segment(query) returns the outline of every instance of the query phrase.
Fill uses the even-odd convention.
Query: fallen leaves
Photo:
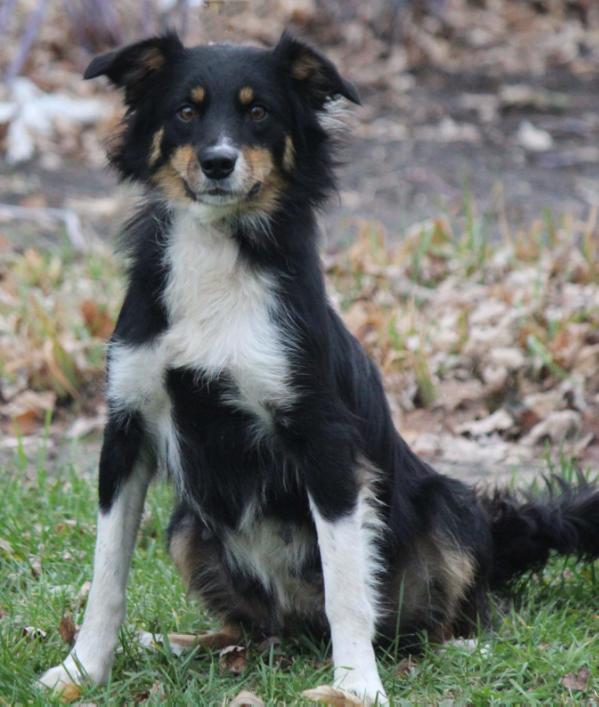
[[[584,667],[576,672],[565,675],[561,680],[561,684],[569,690],[578,691],[583,691],[587,689],[590,681],[591,673],[587,667]]]
[[[253,693],[246,690],[243,690],[228,703],[228,707],[264,707],[265,703],[262,699]]]
[[[543,152],[550,149],[553,145],[553,138],[549,132],[535,126],[528,121],[522,121],[518,130],[517,137],[518,143],[526,150],[530,152]]]
[[[61,688],[58,695],[59,701],[62,703],[70,703],[75,701],[79,699],[81,695],[81,688],[79,685],[72,683],[68,683]]]
[[[23,636],[31,640],[44,640],[47,636],[47,632],[39,627],[29,626],[24,626],[22,630]]]
[[[79,590],[76,597],[76,608],[78,609],[85,605],[91,588],[91,581],[87,580],[82,584]]]
[[[330,685],[321,685],[313,688],[305,690],[301,693],[304,698],[310,701],[335,707],[350,707],[354,705],[364,705],[363,700],[352,694],[340,688],[334,687]]]
[[[13,557],[14,551],[12,545],[7,539],[0,538],[0,552],[8,557]]]
[[[219,652],[219,669],[221,673],[229,673],[235,675],[241,675],[247,669],[247,650],[244,646],[236,645],[232,645],[224,648]]]
[[[107,339],[111,334],[114,328],[114,320],[107,310],[106,305],[99,305],[97,301],[90,299],[86,299],[80,304],[80,309],[83,319],[88,330],[92,336]]]
[[[78,630],[70,613],[65,613],[62,617],[59,624],[59,633],[63,641],[69,645],[73,644]]]
[[[48,137],[77,126],[93,125],[108,118],[112,112],[110,104],[104,100],[92,98],[82,98],[61,92],[48,93],[41,91],[29,78],[21,77],[16,80],[7,93],[6,100],[0,103],[0,123],[7,124],[5,143],[5,152],[8,163],[13,164],[30,159],[38,149],[43,147]]]
[[[532,460],[547,441],[554,445],[565,445],[562,451],[582,459],[592,455],[599,442],[592,420],[599,414],[599,272],[597,214],[593,213],[586,223],[568,219],[552,225],[551,238],[542,239],[539,225],[502,242],[478,241],[474,234],[456,234],[446,220],[440,219],[413,228],[397,246],[386,245],[383,231],[366,222],[359,225],[357,240],[348,252],[328,261],[328,271],[335,288],[332,299],[339,304],[346,323],[381,368],[398,427],[419,453],[434,459],[456,462],[467,459],[484,467]]]
[[[403,676],[413,674],[417,669],[417,664],[412,655],[411,654],[406,657],[402,658],[397,665],[395,669],[395,674],[398,676]]]
[[[55,391],[48,391],[40,392],[32,390],[24,390],[13,398],[3,407],[2,411],[11,421],[10,429],[13,434],[28,435],[33,433],[43,422],[47,414],[51,413],[54,409],[57,397]]]
[[[38,434],[49,420],[60,422],[69,406],[78,413],[79,424],[70,423],[69,436],[82,436],[101,427],[104,419],[101,405],[92,404],[94,391],[99,391],[103,377],[105,340],[112,327],[121,289],[114,260],[103,246],[97,245],[84,254],[71,258],[34,249],[0,251],[0,360],[3,366],[0,381],[0,428],[8,436],[25,436]]]

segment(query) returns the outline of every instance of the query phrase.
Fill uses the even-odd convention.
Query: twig
[[[141,24],[141,34],[144,36],[148,36],[153,33],[154,29],[153,9],[150,0],[141,0],[141,12],[140,16]]]
[[[10,15],[16,4],[16,0],[4,0],[4,1],[0,9],[0,36],[3,32],[6,24]]]
[[[48,2],[48,0],[39,0],[38,4],[34,11],[30,15],[25,31],[23,34],[18,51],[8,68],[5,75],[6,84],[10,86],[19,74],[24,65],[34,40],[38,33],[45,15]]]
[[[189,0],[178,0],[177,4],[177,8],[179,16],[180,32],[181,37],[184,39],[187,31],[189,16]]]

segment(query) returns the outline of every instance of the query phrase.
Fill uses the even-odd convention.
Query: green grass
[[[430,704],[452,701],[461,704],[491,704],[591,702],[599,698],[599,589],[591,566],[581,567],[555,559],[542,577],[535,577],[517,601],[496,608],[495,630],[482,632],[473,651],[457,645],[428,646],[413,672],[397,671],[398,657],[389,653],[379,658],[383,680],[394,702]],[[95,481],[68,468],[47,470],[44,457],[29,460],[23,452],[0,472],[0,540],[0,703],[52,704],[52,698],[33,687],[36,676],[62,659],[68,650],[58,632],[60,617],[70,611],[78,624],[83,616],[76,597],[83,583],[90,578],[94,539]],[[140,647],[132,638],[138,629],[159,632],[199,632],[215,627],[201,609],[186,599],[184,589],[165,551],[164,532],[171,504],[170,489],[157,483],[150,493],[147,516],[143,522],[130,583],[128,616],[109,685],[102,687],[84,686],[80,701],[101,704],[120,704],[146,700],[151,704],[220,704],[243,689],[252,690],[268,703],[297,703],[302,690],[332,680],[327,646],[301,640],[282,643],[283,657],[270,653],[261,656],[250,646],[248,668],[241,677],[219,672],[218,654],[192,653],[176,658],[167,647],[154,653]],[[586,689],[574,692],[563,686],[560,679],[585,667],[592,671]],[[48,633],[44,639],[23,636],[24,626],[39,627]]]

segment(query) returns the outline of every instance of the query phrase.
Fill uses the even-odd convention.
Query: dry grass
[[[571,219],[538,221],[530,229],[491,240],[486,236],[485,225],[466,208],[464,224],[459,230],[442,218],[414,228],[391,247],[379,225],[363,222],[350,249],[326,258],[332,294],[347,323],[382,370],[400,428],[421,453],[458,460],[466,455],[492,463],[538,457],[545,441],[589,462],[598,459],[596,438],[599,400],[599,241],[594,213],[586,223]],[[105,245],[96,242],[89,252],[76,254],[66,246],[49,252],[31,249],[21,253],[7,247],[0,254],[0,360],[3,364],[0,412],[5,433],[38,434],[49,412],[54,412],[56,426],[75,416],[95,416],[101,401],[105,339],[110,333],[122,295],[122,280],[116,260]]]

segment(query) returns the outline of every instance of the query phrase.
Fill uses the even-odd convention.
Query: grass
[[[556,558],[541,577],[534,577],[517,600],[495,608],[495,630],[482,632],[474,647],[455,645],[427,646],[423,657],[411,671],[391,652],[380,657],[382,678],[395,703],[443,704],[490,704],[593,702],[599,700],[599,589],[591,566],[580,566]],[[96,500],[95,481],[69,466],[50,470],[43,455],[30,460],[23,451],[0,471],[0,541],[0,704],[52,704],[54,699],[34,688],[35,676],[64,657],[68,649],[59,634],[59,619],[69,611],[78,624],[83,617],[77,592],[91,575]],[[204,612],[186,599],[183,587],[165,551],[164,532],[171,504],[170,489],[158,483],[151,491],[134,560],[129,592],[129,609],[110,683],[103,687],[84,686],[79,700],[99,704],[119,704],[146,701],[150,704],[221,704],[244,688],[257,693],[267,704],[298,703],[301,690],[332,680],[327,646],[300,640],[282,643],[282,657],[271,651],[261,655],[250,646],[247,670],[240,676],[220,672],[218,654],[196,653],[175,657],[167,646],[153,652],[139,646],[134,639],[136,630],[195,633],[214,627]],[[588,668],[591,673],[584,690],[572,690],[562,684],[563,676]],[[26,625],[44,630],[45,639],[23,635]]]

